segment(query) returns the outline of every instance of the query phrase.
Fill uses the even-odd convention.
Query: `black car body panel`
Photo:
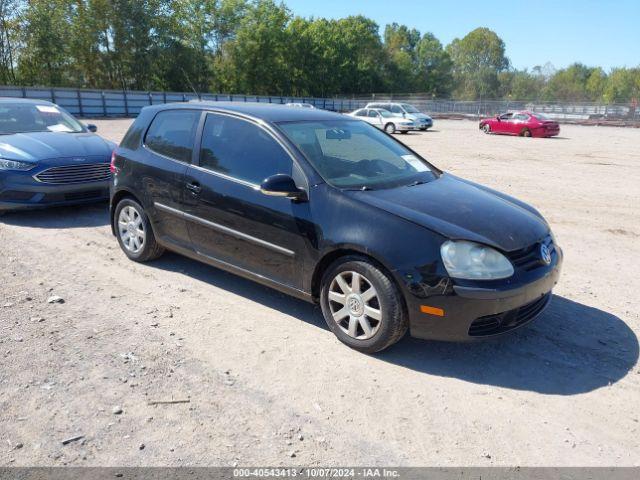
[[[29,170],[8,170],[0,169],[0,211],[18,210],[101,201],[108,199],[110,177],[109,164],[112,152],[116,145],[92,133],[84,125],[79,133],[46,131],[38,131],[0,135],[0,158],[34,165]],[[0,106],[9,104],[30,105],[44,107],[54,107],[66,113],[63,109],[48,102],[36,100],[8,99],[0,99]]]
[[[287,108],[264,104],[212,103],[202,102],[146,107],[134,123],[116,153],[115,164],[117,171],[111,187],[112,227],[115,206],[122,197],[133,196],[142,204],[149,216],[159,243],[170,249],[310,301],[317,301],[322,271],[337,257],[354,253],[366,256],[391,275],[402,293],[409,318],[411,334],[415,337],[448,340],[467,340],[504,332],[527,323],[546,306],[552,287],[557,283],[562,260],[562,250],[551,240],[549,226],[535,209],[508,196],[434,169],[434,180],[420,184],[375,190],[348,190],[329,185],[279,127],[280,122],[299,121],[344,121],[344,116],[320,110]],[[295,183],[307,193],[303,201],[265,195],[256,184],[212,173],[200,165],[199,148],[204,116],[208,113],[232,115],[258,125],[292,156]],[[486,281],[453,279],[448,275],[440,253],[441,244],[449,239],[474,241],[495,248],[509,258],[515,266],[514,274],[508,279]],[[174,109],[194,109],[202,112],[190,162],[177,162],[150,151],[144,144],[145,132],[158,112]],[[551,250],[551,263],[537,262],[537,252],[544,242]],[[423,305],[443,310],[442,316],[424,314]],[[492,322],[500,324],[491,331]]]

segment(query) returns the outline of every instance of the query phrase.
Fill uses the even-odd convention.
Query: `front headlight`
[[[441,248],[441,254],[444,264],[449,275],[454,278],[478,280],[490,280],[507,278],[513,275],[514,271],[513,267],[509,260],[503,255],[494,249],[477,243],[466,241],[446,241]]]
[[[0,158],[0,170],[22,170],[22,171],[31,169],[35,166],[33,163],[16,161],[12,160],[4,159]]]

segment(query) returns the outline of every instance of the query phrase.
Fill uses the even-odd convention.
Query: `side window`
[[[500,117],[499,118],[504,121],[507,121],[512,119],[513,115],[513,113],[505,113],[507,114],[500,115]]]
[[[525,114],[516,114],[514,118],[515,120],[521,122],[525,122],[529,120],[529,116]]]
[[[281,173],[291,175],[292,171],[292,161],[289,155],[270,134],[260,127],[248,121],[226,115],[208,114],[206,119],[202,136],[199,165],[204,168],[255,184],[260,184],[266,178],[272,175]]]
[[[368,115],[368,117],[372,117],[373,118],[378,117],[379,113],[377,111],[373,110],[369,110]]]
[[[390,110],[393,113],[400,114],[404,113],[403,112],[402,108],[398,105],[391,105]]]
[[[367,114],[367,110],[363,109],[362,109],[355,112],[355,116],[361,117],[365,117]]]
[[[195,132],[201,112],[196,110],[168,110],[158,113],[152,122],[147,132],[145,139],[145,145],[151,150],[157,153],[179,161],[190,162],[192,156]]]

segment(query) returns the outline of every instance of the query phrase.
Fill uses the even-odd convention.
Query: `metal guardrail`
[[[0,97],[30,98],[50,101],[59,105],[78,117],[136,117],[142,108],[149,105],[196,100],[274,103],[281,104],[292,102],[308,103],[318,108],[332,111],[345,112],[364,107],[368,102],[383,102],[388,101],[410,103],[422,111],[438,117],[454,116],[470,118],[493,115],[510,110],[527,110],[540,112],[560,121],[573,122],[590,122],[607,121],[640,124],[640,108],[632,104],[560,103],[518,101],[470,101],[440,100],[418,95],[395,95],[375,94],[350,98],[331,98],[222,94],[183,92],[129,91],[33,87],[0,86]]]
[[[582,102],[547,102],[525,101],[495,100],[469,101],[442,100],[416,95],[394,95],[376,94],[365,97],[360,95],[356,100],[370,102],[380,102],[391,101],[411,104],[421,110],[432,114],[445,116],[453,115],[476,118],[482,116],[490,116],[508,111],[521,110],[526,110],[543,113],[555,119],[563,121],[585,122],[602,120],[617,121],[624,121],[632,123],[640,123],[640,109],[637,104],[606,104]]]
[[[182,92],[153,92],[77,89],[0,86],[0,97],[8,97],[37,99],[50,101],[59,105],[74,115],[81,117],[134,117],[138,115],[143,107],[156,104],[197,100],[247,102],[256,102],[282,104],[292,102],[309,103],[318,108],[334,111],[350,111],[364,106],[367,101],[338,98],[326,98],[304,97],[215,94],[205,93],[201,94]]]

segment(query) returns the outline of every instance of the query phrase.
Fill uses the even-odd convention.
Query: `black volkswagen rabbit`
[[[408,330],[414,337],[442,340],[467,340],[509,332],[536,318],[548,304],[560,272],[562,256],[547,223],[534,208],[505,195],[441,171],[398,141],[364,122],[321,110],[291,108],[267,104],[202,102],[147,107],[142,111],[117,150],[112,162],[111,215],[113,231],[127,257],[140,263],[159,257],[166,248],[321,305],[328,326],[343,343],[362,352],[377,352],[397,342]]]

